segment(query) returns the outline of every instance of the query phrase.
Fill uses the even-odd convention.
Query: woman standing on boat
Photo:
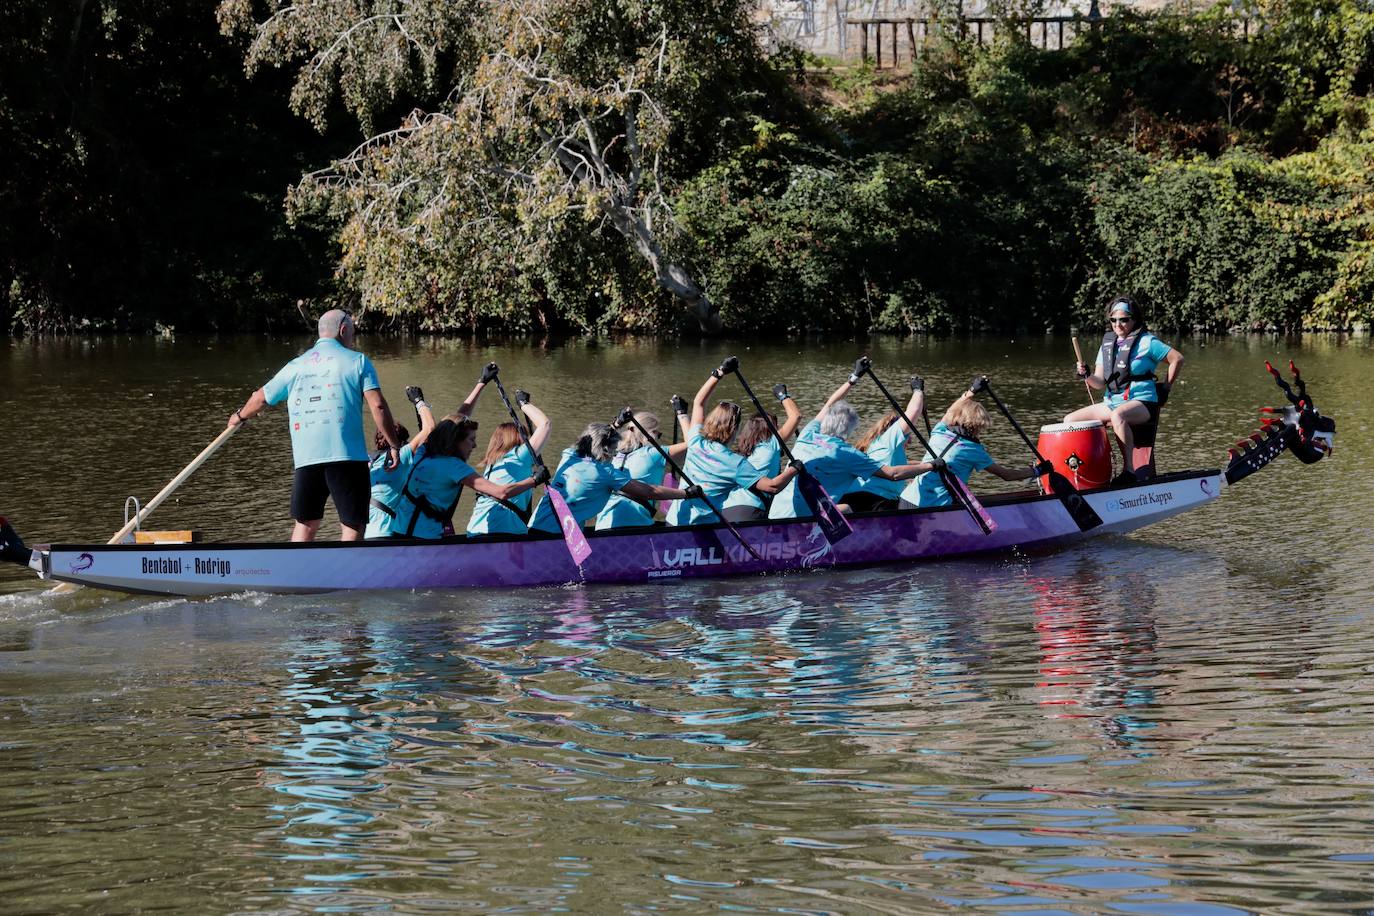
[[[778,438],[773,435],[768,421],[756,414],[746,422],[739,433],[734,450],[768,478],[778,477],[781,472],[781,451]],[[753,488],[734,488],[722,506],[723,515],[732,522],[743,521],[766,517],[767,505]],[[775,414],[768,415],[773,427],[777,427],[780,438],[785,441],[795,433],[801,418],[801,412],[784,383],[773,386],[774,396],[781,402],[787,418],[780,424]]]
[[[890,410],[867,430],[854,446],[881,464],[892,466],[908,464],[905,446],[911,435],[909,423],[901,420],[902,414]],[[845,501],[858,511],[896,509],[906,483],[878,477],[862,477],[858,483],[858,491],[845,495]],[[911,395],[904,414],[913,426],[924,414],[924,380],[918,376],[910,376]]]
[[[652,412],[640,411],[633,414],[638,426],[630,425],[620,429],[618,450],[612,462],[615,467],[627,471],[632,480],[660,486],[664,480],[666,461],[648,437],[658,440],[661,436],[659,418]],[[602,530],[625,527],[642,527],[654,524],[655,504],[651,501],[643,501],[616,491],[597,515],[595,529]]]
[[[950,407],[931,431],[929,442],[935,454],[927,453],[922,460],[928,462],[935,458],[942,459],[948,470],[966,484],[974,470],[986,470],[1005,481],[1024,480],[1036,476],[1035,467],[1008,467],[995,462],[980,440],[990,423],[990,418],[984,406],[977,402],[972,391],[966,390]],[[926,473],[907,484],[901,495],[900,507],[906,509],[951,505],[953,500],[940,474]]]
[[[371,539],[391,536],[393,523],[396,517],[396,507],[401,497],[401,490],[415,462],[417,452],[424,444],[436,426],[435,417],[420,388],[408,386],[406,393],[420,419],[421,427],[414,438],[410,440],[408,431],[400,422],[395,425],[396,434],[403,441],[409,439],[400,449],[397,464],[388,468],[389,448],[385,437],[379,429],[374,436],[374,448],[378,451],[369,464],[371,491],[368,521],[364,537]]]
[[[741,425],[741,407],[732,401],[721,401],[707,414],[706,404],[720,379],[738,366],[738,359],[729,356],[705,381],[694,398],[686,439],[688,446],[683,469],[687,477],[700,486],[713,505],[719,507],[737,489],[749,490],[759,497],[778,495],[797,473],[792,467],[768,477],[745,457],[731,450],[730,445]],[[691,500],[669,516],[670,524],[694,524],[715,520],[715,514],[703,500]]]
[[[647,503],[657,499],[680,500],[694,497],[701,492],[697,487],[672,488],[633,479],[630,471],[614,464],[619,437],[618,432],[602,422],[588,425],[574,446],[564,450],[550,486],[558,490],[579,525],[598,516],[615,494],[620,493]],[[529,525],[531,531],[560,532],[560,522],[553,510],[550,500],[546,498],[539,504]]]
[[[1066,416],[1064,422],[1098,421],[1110,424],[1121,450],[1124,470],[1112,483],[1135,482],[1137,477],[1134,465],[1135,434],[1132,427],[1157,423],[1160,409],[1182,368],[1184,356],[1148,331],[1143,310],[1135,300],[1126,296],[1117,296],[1109,304],[1107,310],[1109,329],[1104,337],[1091,375],[1084,363],[1076,363],[1076,374],[1092,388],[1107,392],[1102,402],[1075,411]],[[1160,361],[1167,364],[1166,379],[1162,385],[1156,381],[1155,373]]]
[[[859,479],[875,477],[888,480],[907,480],[936,466],[930,462],[896,465],[883,464],[846,441],[859,424],[858,414],[843,398],[861,377],[860,366],[856,365],[854,374],[837,388],[813,420],[804,427],[792,452],[834,499],[857,488]],[[796,484],[792,481],[774,501],[769,511],[769,519],[807,518],[811,513]]]
[[[531,403],[528,392],[516,390],[513,397],[521,412],[531,421],[530,447],[523,445],[518,427],[510,421],[499,424],[492,433],[483,460],[483,477],[494,484],[512,484],[533,475],[534,454],[542,451],[551,433],[551,421],[544,412]],[[511,500],[504,501],[480,493],[466,529],[468,535],[501,533],[508,534],[524,534],[527,530],[527,523],[531,513],[531,493],[525,491]]]

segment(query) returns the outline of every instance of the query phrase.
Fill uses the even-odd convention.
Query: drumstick
[[[1071,338],[1077,362],[1085,365],[1081,352],[1078,337],[1074,336]],[[1090,404],[1095,404],[1095,400],[1090,386],[1085,377],[1084,382],[1089,398]]]

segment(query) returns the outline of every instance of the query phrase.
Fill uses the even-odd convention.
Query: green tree
[[[773,78],[748,21],[753,5],[745,0],[503,0],[481,4],[464,0],[428,3],[376,0],[347,5],[315,0],[280,6],[259,22],[251,0],[226,0],[219,9],[226,30],[251,35],[247,66],[297,66],[292,105],[320,125],[338,98],[369,132],[387,125],[329,168],[309,175],[294,191],[294,207],[329,206],[346,219],[343,268],[368,302],[395,316],[453,315],[524,328],[534,323],[516,296],[540,284],[528,269],[558,257],[569,237],[586,239],[608,229],[618,234],[658,286],[684,303],[705,327],[719,326],[716,305],[664,243],[672,234],[672,186],[703,163],[740,118],[745,93]],[[404,104],[414,108],[394,121],[391,113]]]

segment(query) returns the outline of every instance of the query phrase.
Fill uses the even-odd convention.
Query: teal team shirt
[[[793,450],[794,456],[805,464],[806,468],[837,503],[845,493],[854,491],[858,479],[872,476],[883,465],[842,438],[821,434],[819,421],[813,420],[803,429]],[[802,497],[794,479],[775,497],[768,516],[775,519],[809,517],[812,512]]]
[[[905,422],[900,418],[872,442],[866,450],[867,454],[882,466],[896,466],[908,464],[905,446],[910,436],[910,431]],[[907,481],[895,481],[877,477],[864,477],[859,480],[859,490],[877,495],[885,499],[899,500],[906,486]]]
[[[1135,375],[1148,375],[1154,373],[1159,363],[1165,359],[1172,348],[1149,332],[1145,331],[1136,350],[1135,356],[1130,365],[1130,374]],[[1130,383],[1129,388],[1123,393],[1106,395],[1106,401],[1110,407],[1115,408],[1129,400],[1135,400],[1154,403],[1158,401],[1158,393],[1155,380],[1144,380]],[[1112,371],[1104,368],[1104,355],[1100,346],[1095,369],[1099,377],[1103,378]]]
[[[423,445],[418,451],[405,486],[409,493],[427,500],[430,505],[441,512],[455,504],[461,492],[461,482],[476,475],[476,471],[463,460],[453,456],[430,456]],[[392,533],[432,539],[443,535],[443,522],[421,511],[403,492],[397,502],[397,516],[392,522]]]
[[[687,439],[689,446],[683,467],[686,477],[699,486],[715,506],[720,507],[733,490],[749,488],[765,475],[747,459],[731,450],[727,445],[705,438],[701,433],[701,426],[697,425],[688,430]],[[674,524],[694,524],[715,520],[715,515],[703,500],[680,500],[681,507],[670,521]]]
[[[345,347],[335,339],[322,338],[308,351],[290,362],[262,387],[269,406],[287,400],[295,467],[342,461],[368,461],[369,457],[363,430],[361,410],[363,392],[380,388],[374,367],[366,356]]]
[[[416,460],[415,451],[408,442],[400,451],[397,467],[389,471],[384,468],[388,453],[384,451],[374,457],[369,466],[371,482],[371,500],[365,538],[389,537],[393,532],[393,518],[375,504],[380,503],[395,513],[401,494],[401,489]]]
[[[611,496],[606,505],[596,517],[595,530],[653,525],[653,512],[636,500],[617,492]],[[627,453],[617,454],[612,464],[628,472],[632,480],[658,485],[662,483],[666,465],[663,456],[651,445],[646,445]]]
[[[776,438],[771,436],[758,443],[747,458],[748,463],[760,472],[761,476],[770,478],[775,477],[781,472],[781,452]],[[756,508],[761,510],[766,508],[762,500],[753,490],[746,488],[736,488],[731,491],[722,508],[745,506]]]
[[[949,470],[966,484],[974,470],[984,470],[995,463],[983,444],[960,438],[954,446],[949,444],[958,437],[943,421],[933,428],[929,441],[936,455],[942,454]],[[903,500],[921,507],[950,506],[952,498],[939,473],[932,471],[922,474],[908,483],[901,496]],[[923,457],[922,461],[930,461],[934,456],[928,452]]]
[[[466,531],[470,535],[501,533],[510,534],[521,534],[527,532],[527,526],[520,516],[493,498],[478,494]],[[504,454],[499,460],[488,468],[484,475],[490,481],[497,484],[513,484],[529,478],[533,473],[533,453],[523,443]],[[508,501],[528,512],[533,493],[528,491],[512,498]]]
[[[565,500],[571,513],[580,525],[597,516],[605,507],[612,495],[632,479],[629,470],[615,467],[611,462],[601,462],[579,456],[574,448],[567,448],[562,454],[559,466],[549,485],[558,490]],[[537,507],[529,527],[533,530],[560,533],[561,527],[549,499],[545,498]]]

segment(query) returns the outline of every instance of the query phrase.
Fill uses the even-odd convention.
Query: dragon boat
[[[1050,548],[1105,534],[1124,534],[1213,502],[1227,487],[1258,471],[1288,451],[1308,465],[1331,453],[1336,424],[1316,409],[1295,366],[1289,364],[1296,385],[1290,385],[1266,362],[1291,406],[1262,409],[1262,428],[1230,449],[1226,468],[1168,473],[1138,483],[1085,490],[1075,514],[1060,494],[1029,492],[985,497],[983,524],[960,506],[858,513],[849,517],[849,535],[835,541],[815,519],[761,520],[735,525],[658,526],[586,533],[589,551],[577,563],[561,535],[545,534],[325,543],[54,544],[26,547],[9,522],[0,518],[0,558],[30,567],[43,579],[125,592],[180,596],[199,596],[241,592],[306,593],[361,589],[499,588],[601,583],[669,582],[680,579],[765,574],[807,569],[857,567]],[[1101,520],[1085,527],[1082,503]]]

